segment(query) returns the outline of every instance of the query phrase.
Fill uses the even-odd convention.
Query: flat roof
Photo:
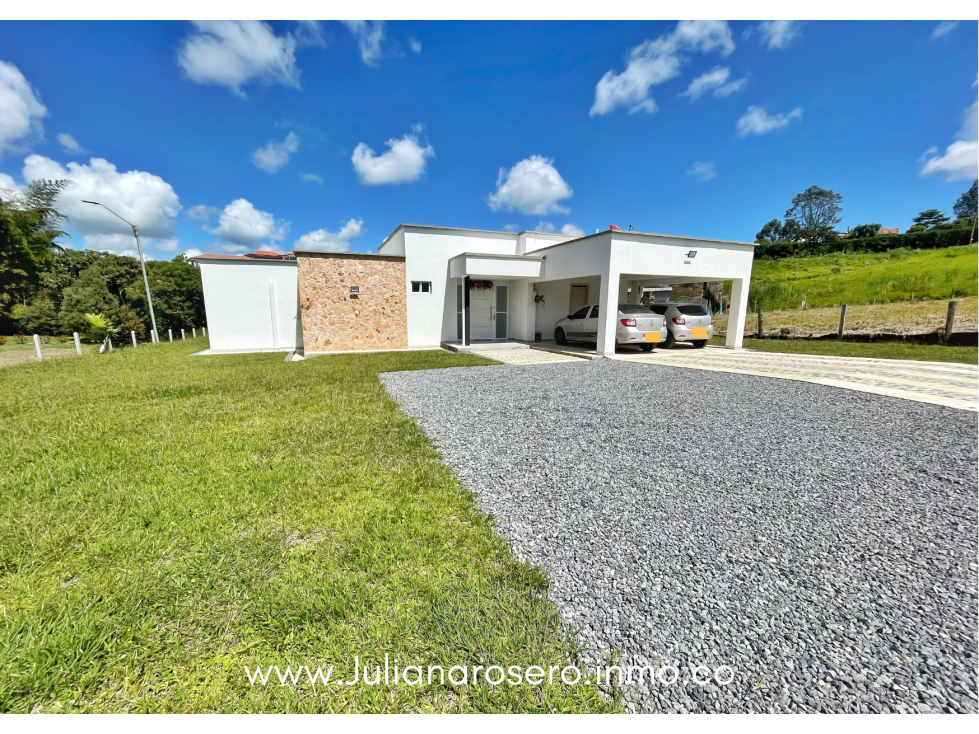
[[[617,235],[634,235],[688,240],[707,243],[730,244],[755,247],[757,243],[668,234],[661,233],[641,232],[633,230],[605,229],[594,234],[577,237],[572,237],[549,247],[560,245],[610,233]],[[519,232],[513,232],[451,227],[429,225],[401,224],[383,241],[380,247],[384,246],[399,230],[409,227],[424,229],[444,230],[517,236],[523,234],[557,237],[569,237],[557,232],[552,233],[533,230],[523,230]]]

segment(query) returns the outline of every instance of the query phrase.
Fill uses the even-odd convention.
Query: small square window
[[[416,281],[412,281],[412,292],[421,293],[431,293],[431,282]]]

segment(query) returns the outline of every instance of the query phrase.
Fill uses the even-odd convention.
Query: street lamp
[[[131,227],[135,238],[140,262],[151,319],[152,325],[152,342],[158,343],[158,334],[154,311],[152,302],[146,269],[141,247],[138,229],[137,225],[130,223],[118,214],[103,204],[94,201],[82,200],[83,203],[101,206]]]

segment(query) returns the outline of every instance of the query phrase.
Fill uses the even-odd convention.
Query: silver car
[[[665,317],[668,334],[665,340],[664,347],[671,348],[678,342],[689,342],[696,348],[703,348],[714,335],[714,330],[710,314],[702,305],[694,303],[663,303],[661,304],[651,304],[650,308],[656,313]]]
[[[633,345],[639,347],[644,351],[651,351],[655,346],[669,338],[664,316],[655,313],[645,306],[632,304],[619,304],[616,327],[616,345]],[[598,337],[599,305],[588,305],[556,323],[554,335],[556,343],[562,345],[572,341],[595,343]]]

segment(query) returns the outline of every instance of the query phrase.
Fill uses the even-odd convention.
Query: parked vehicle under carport
[[[696,348],[703,348],[714,334],[711,315],[701,304],[693,303],[667,303],[663,304],[651,304],[649,309],[665,317],[667,332],[663,347],[671,348],[678,342],[689,342]]]
[[[638,346],[644,351],[651,351],[659,344],[668,338],[666,319],[645,306],[634,304],[619,304],[616,327],[616,346],[629,345]],[[599,306],[593,304],[584,307],[557,322],[554,333],[556,344],[563,345],[572,341],[593,343],[597,341]]]

